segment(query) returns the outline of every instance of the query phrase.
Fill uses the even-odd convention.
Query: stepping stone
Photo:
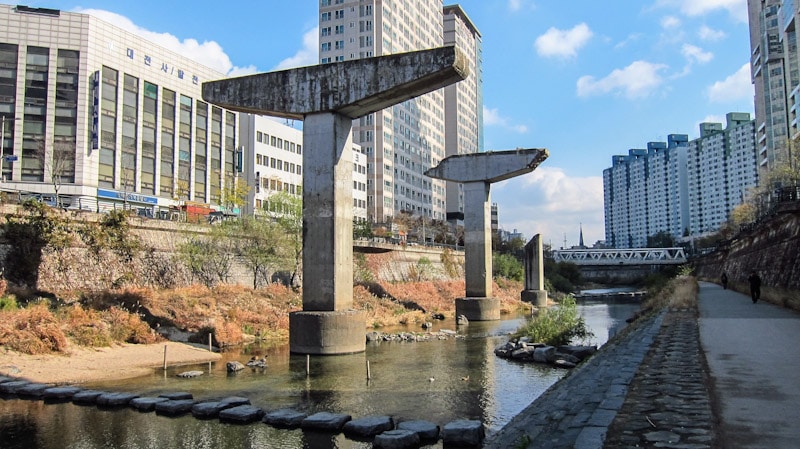
[[[151,412],[155,410],[156,404],[167,401],[170,399],[159,397],[141,397],[132,399],[129,405],[133,408],[141,412]]]
[[[338,414],[326,412],[320,412],[305,418],[301,423],[301,428],[305,429],[337,433],[341,431],[344,424],[352,419],[351,415],[343,414]]]
[[[139,397],[139,395],[131,393],[116,392],[114,393],[104,393],[97,397],[95,402],[99,406],[114,407],[118,407],[127,406],[132,399]]]
[[[458,420],[446,424],[442,430],[442,437],[444,445],[465,446],[477,447],[481,445],[485,435],[483,425],[480,421],[474,420]]]
[[[164,398],[171,400],[178,400],[193,399],[193,394],[186,392],[172,392],[168,393],[164,393],[159,395],[159,397]]]
[[[74,394],[71,401],[75,404],[95,404],[97,400],[101,395],[106,393],[102,391],[92,390],[84,390]]]
[[[209,419],[218,418],[219,412],[225,409],[221,402],[217,401],[210,401],[208,402],[204,402],[196,403],[192,406],[191,411],[192,416],[199,419]]]
[[[250,405],[241,405],[225,409],[219,412],[219,419],[224,422],[231,422],[244,424],[254,422],[260,420],[264,414],[263,410],[257,407]]]
[[[226,408],[243,405],[249,405],[250,401],[248,398],[236,396],[232,396],[224,398],[219,401],[221,404],[225,405],[225,409]]]
[[[394,429],[394,420],[389,416],[371,416],[357,419],[346,422],[343,427],[343,431],[347,436],[366,437],[372,437],[385,431]]]
[[[67,401],[71,400],[74,395],[82,390],[82,388],[73,386],[66,386],[62,387],[52,387],[47,389],[43,391],[42,396],[45,401]]]
[[[303,421],[307,416],[307,414],[290,409],[279,409],[265,415],[262,421],[267,424],[280,428],[292,429],[300,427]]]
[[[27,381],[17,380],[6,382],[0,384],[0,393],[9,394],[16,394],[17,390],[22,387],[26,386],[31,383]]]
[[[53,387],[53,385],[49,385],[38,383],[30,383],[27,385],[17,388],[16,394],[21,397],[34,398],[41,398],[44,391],[49,388]]]
[[[191,370],[193,371],[188,371],[177,374],[177,377],[186,378],[191,378],[198,377],[204,374],[204,372],[203,371]]]
[[[157,415],[177,416],[189,413],[195,403],[193,399],[181,399],[179,400],[169,400],[155,404],[155,411]]]
[[[234,373],[243,370],[246,366],[240,362],[236,361],[226,362],[226,368],[228,373]]]
[[[409,430],[395,429],[397,430],[388,430],[376,436],[373,441],[373,449],[415,449],[419,447],[420,443],[420,439],[417,433]]]
[[[438,441],[440,430],[439,426],[431,422],[420,420],[412,420],[410,421],[405,421],[401,422],[397,425],[397,429],[404,430],[409,430],[417,433],[421,441]]]

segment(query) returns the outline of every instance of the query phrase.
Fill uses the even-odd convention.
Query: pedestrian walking
[[[751,297],[754,304],[760,299],[761,291],[761,279],[759,275],[753,270],[748,278],[750,286]]]
[[[726,273],[724,271],[721,276],[721,284],[725,290],[726,288],[727,290],[728,278],[728,277]]]

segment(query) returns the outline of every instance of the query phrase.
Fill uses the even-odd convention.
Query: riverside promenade
[[[625,448],[721,449],[800,448],[800,390],[797,385],[800,378],[800,314],[762,301],[754,305],[749,297],[711,283],[700,282],[698,309],[669,309],[632,325],[626,336],[606,345],[598,355],[577,368],[523,411],[501,430],[487,439],[485,448],[576,448],[580,449]]]

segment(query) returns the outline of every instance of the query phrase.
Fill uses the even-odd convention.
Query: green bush
[[[580,316],[574,296],[568,295],[556,306],[541,311],[513,334],[514,338],[526,336],[534,342],[538,342],[553,346],[566,345],[571,344],[574,338],[584,340],[592,337],[593,333],[586,327],[585,320]]]
[[[19,308],[18,304],[14,295],[8,295],[0,297],[0,311],[5,311],[16,310]]]
[[[493,269],[493,278],[501,277],[518,281],[524,281],[524,268],[522,263],[512,255],[499,253],[493,253],[493,261],[492,265]]]

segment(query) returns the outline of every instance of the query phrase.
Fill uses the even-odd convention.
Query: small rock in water
[[[186,378],[192,378],[201,376],[203,373],[203,371],[192,370],[194,371],[188,371],[177,374],[177,377]]]
[[[244,369],[245,365],[240,362],[236,361],[232,361],[226,363],[227,372],[231,373],[240,371]]]

